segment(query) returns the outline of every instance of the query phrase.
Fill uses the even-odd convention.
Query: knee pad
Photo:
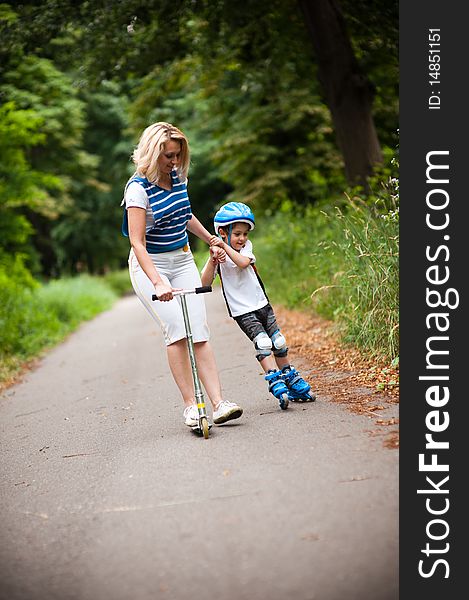
[[[256,351],[257,351],[256,358],[260,361],[271,354],[272,345],[272,341],[269,337],[265,332],[261,332],[253,340]]]
[[[284,357],[287,355],[288,349],[285,338],[281,332],[278,330],[272,335],[272,341],[274,348],[274,355],[280,357]]]

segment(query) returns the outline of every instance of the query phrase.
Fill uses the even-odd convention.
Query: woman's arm
[[[146,227],[146,213],[145,209],[137,207],[131,207],[127,209],[128,213],[128,220],[129,236],[130,242],[136,257],[141,267],[152,283],[155,288],[155,293],[161,301],[167,301],[173,299],[172,289],[161,277],[154,265],[146,249],[145,239]]]
[[[195,235],[204,241],[211,246],[218,246],[217,241],[220,239],[215,235],[209,233],[206,229],[193,214],[191,218],[187,224],[187,230]],[[219,250],[216,257],[218,262],[224,262],[226,258],[226,253],[223,247],[219,247],[218,250]]]
[[[204,241],[210,245],[214,237],[216,239],[214,235],[209,233],[208,231],[196,217],[193,214],[191,218],[187,224],[187,230]]]

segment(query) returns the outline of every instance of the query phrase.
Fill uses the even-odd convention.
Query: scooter
[[[198,425],[192,428],[193,432],[203,435],[204,439],[208,439],[211,426],[208,421],[207,416],[204,396],[198,373],[195,357],[193,338],[187,305],[186,295],[193,294],[207,293],[212,291],[212,286],[202,286],[192,289],[180,290],[172,292],[174,296],[179,296],[184,319],[187,343],[191,366],[192,373],[194,384],[195,395],[199,418]],[[158,300],[157,294],[152,294],[152,301]]]

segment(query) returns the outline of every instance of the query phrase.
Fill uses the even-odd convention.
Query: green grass
[[[340,280],[340,287],[337,294],[336,318],[343,323],[346,341],[352,342],[369,352],[393,360],[399,355],[399,275],[398,218],[392,213],[372,215],[367,206],[352,204],[347,213],[339,211],[337,217],[342,224],[343,238],[336,246],[343,254],[347,268]]]
[[[110,308],[119,295],[101,278],[84,275],[79,277],[57,280],[44,285],[35,285],[28,287],[18,281],[6,277],[5,273],[0,270],[0,382],[9,378],[27,360],[38,355],[43,350],[61,341],[81,323]]]
[[[342,204],[342,208],[308,208],[301,210],[287,203],[272,217],[259,222],[252,237],[259,271],[272,301],[294,309],[313,311],[336,322],[345,342],[353,343],[370,356],[377,356],[390,361],[395,360],[399,352],[399,322],[398,318],[399,276],[399,211],[384,208],[384,204],[377,200],[373,206],[355,197]]]
[[[131,283],[128,269],[125,269],[117,271],[113,271],[103,276],[104,282],[114,291],[120,296],[127,294],[133,291]]]

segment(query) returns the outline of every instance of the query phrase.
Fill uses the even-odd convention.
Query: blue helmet
[[[225,227],[237,222],[243,222],[249,224],[250,230],[254,229],[255,223],[254,215],[251,209],[247,205],[240,202],[230,202],[224,205],[216,212],[214,219],[214,224],[215,232],[218,234],[219,227]]]

